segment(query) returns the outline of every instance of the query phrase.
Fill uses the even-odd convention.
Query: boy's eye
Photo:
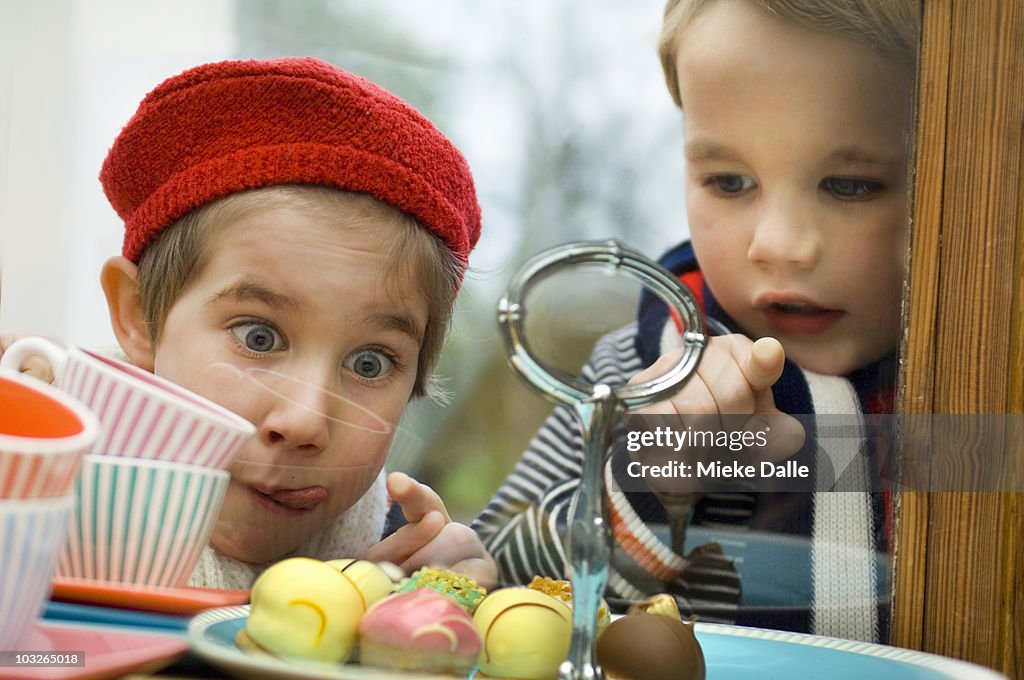
[[[754,180],[746,176],[735,174],[721,174],[711,176],[705,179],[704,186],[708,186],[718,193],[726,195],[738,195],[752,189],[755,185]]]
[[[851,177],[827,177],[821,181],[821,188],[838,198],[845,200],[865,199],[881,191],[885,187],[882,183],[875,181]]]
[[[359,377],[366,379],[374,379],[379,378],[388,373],[393,367],[393,360],[380,350],[363,349],[353,353],[346,358],[345,366]]]
[[[272,327],[262,323],[243,323],[231,328],[231,332],[246,349],[258,353],[265,353],[282,349],[284,345],[283,337]]]

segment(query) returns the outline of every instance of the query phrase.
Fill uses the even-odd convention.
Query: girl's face
[[[907,216],[907,176],[905,136],[910,127],[911,84],[889,62],[864,45],[848,39],[806,29],[773,16],[745,1],[721,0],[708,5],[679,36],[677,66],[685,124],[686,200],[693,245],[708,285],[724,309],[753,337],[774,336],[781,341],[789,358],[802,367],[823,374],[845,374],[881,358],[896,347],[899,335]]]
[[[359,499],[382,468],[392,437],[415,383],[420,346],[429,312],[418,281],[399,273],[409,268],[389,268],[383,247],[398,232],[388,224],[348,228],[296,207],[285,206],[243,216],[214,230],[206,264],[170,309],[154,358],[153,371],[219,403],[253,422],[258,430],[231,469],[232,480],[211,542],[219,551],[243,561],[264,562],[281,557],[305,542]]]

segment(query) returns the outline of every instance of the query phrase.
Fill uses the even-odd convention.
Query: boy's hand
[[[37,356],[28,356],[19,368],[21,372],[35,377],[48,383],[52,383],[55,378],[52,368],[44,358]],[[0,356],[2,356],[11,345],[18,340],[35,335],[26,331],[20,330],[10,330],[8,331],[0,332]]]
[[[776,409],[771,388],[781,376],[786,356],[782,346],[775,338],[765,337],[754,342],[741,334],[711,337],[694,374],[683,388],[670,399],[635,411],[639,414],[677,414],[684,418],[692,416],[703,417],[710,416],[749,415],[743,428],[750,431],[763,430],[766,423],[771,425],[772,433],[767,446],[759,450],[767,460],[779,460],[793,455],[803,446],[805,434],[802,425],[798,420]],[[682,350],[675,350],[660,357],[656,363],[630,380],[630,384],[642,383],[663,374],[676,363]]]
[[[419,483],[403,473],[393,472],[387,478],[388,491],[393,501],[399,504],[408,523],[368,550],[364,558],[375,562],[386,561],[398,564],[407,574],[423,566],[434,566],[452,570],[470,577],[489,590],[497,583],[497,568],[493,559],[485,549],[476,533],[466,525],[452,522],[442,500],[429,486]]]

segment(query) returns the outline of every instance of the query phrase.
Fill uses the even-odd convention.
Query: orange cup
[[[0,499],[53,498],[69,494],[85,454],[91,449],[99,434],[99,424],[93,412],[73,398],[46,383],[11,370],[0,368]]]

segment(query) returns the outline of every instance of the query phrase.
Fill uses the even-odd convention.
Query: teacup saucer
[[[193,615],[205,609],[245,604],[249,602],[249,590],[223,590],[196,588],[171,588],[139,587],[123,584],[72,578],[54,578],[52,584],[51,599],[55,600],[181,615]]]
[[[19,647],[36,655],[54,654],[57,661],[67,661],[74,655],[83,655],[85,665],[0,666],[0,680],[31,680],[39,678],[50,680],[71,680],[104,677],[114,677],[133,672],[155,672],[173,662],[188,650],[188,642],[179,635],[169,635],[146,632],[125,631],[102,627],[77,624],[38,622]]]

